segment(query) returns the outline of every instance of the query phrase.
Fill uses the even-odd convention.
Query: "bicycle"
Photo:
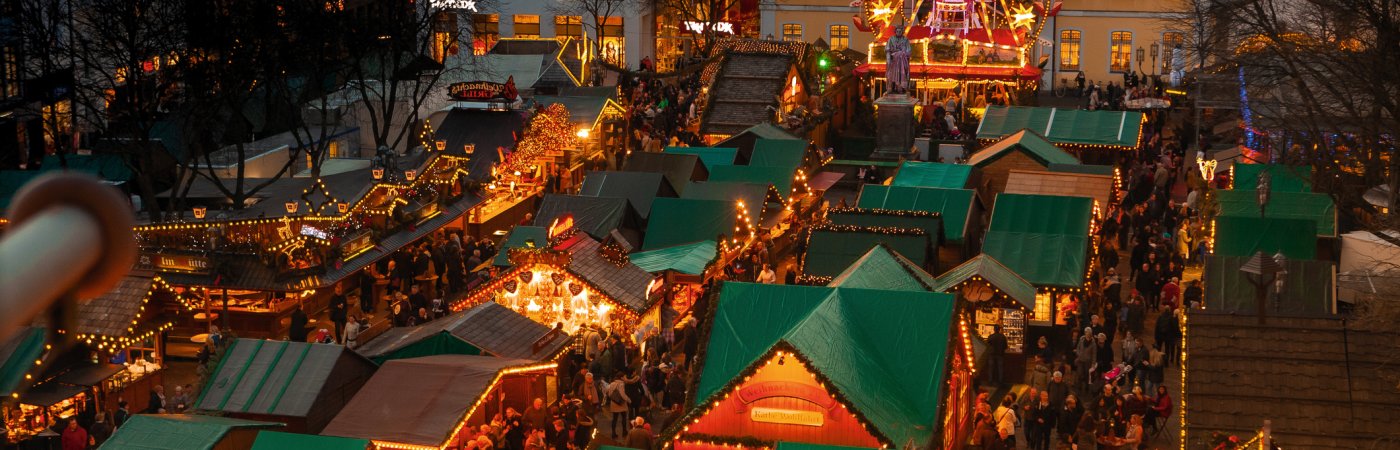
[[[1069,87],[1067,79],[1061,77],[1060,84],[1053,91],[1054,96],[1057,97],[1062,98],[1066,96],[1069,90]]]

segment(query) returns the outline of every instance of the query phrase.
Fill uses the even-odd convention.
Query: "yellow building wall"
[[[1076,30],[1081,32],[1079,70],[1084,72],[1087,81],[1122,84],[1123,73],[1110,71],[1112,33],[1119,31],[1132,32],[1132,40],[1129,69],[1150,75],[1155,73],[1151,46],[1154,42],[1159,43],[1155,74],[1163,74],[1162,65],[1170,50],[1162,43],[1164,33],[1171,31],[1184,32],[1188,24],[1174,25],[1169,19],[1177,3],[1171,0],[1066,0],[1060,14],[1052,19],[1054,29],[1046,28],[1044,38],[1055,43],[1050,49],[1050,59],[1054,68],[1052,76],[1054,85],[1058,85],[1060,79],[1068,79],[1073,86],[1074,71],[1064,71],[1060,66],[1061,30]],[[1144,49],[1140,67],[1137,56],[1137,48]],[[1044,85],[1044,89],[1051,89],[1051,85]]]
[[[873,33],[858,31],[851,18],[859,12],[858,8],[850,7],[850,0],[772,0],[771,3],[760,5],[761,13],[770,16],[761,18],[761,22],[771,21],[772,29],[763,33],[771,33],[774,39],[783,39],[783,24],[801,24],[803,29],[802,41],[813,42],[819,38],[831,44],[830,26],[846,26],[849,31],[849,47],[862,52],[867,52],[869,43],[873,40]]]

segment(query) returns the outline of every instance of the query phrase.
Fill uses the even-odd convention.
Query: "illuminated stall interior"
[[[1035,307],[1037,300],[1036,288],[990,255],[981,254],[935,278],[932,286],[935,291],[956,294],[959,300],[959,313],[972,320],[972,331],[982,340],[992,334],[996,327],[1000,327],[1007,339],[1009,355],[1026,353],[1026,317]]]

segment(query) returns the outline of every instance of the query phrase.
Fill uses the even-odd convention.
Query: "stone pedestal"
[[[907,158],[912,151],[915,134],[915,122],[914,109],[916,102],[913,98],[905,94],[896,94],[890,93],[882,96],[874,102],[877,108],[876,119],[876,148],[870,158],[880,160],[896,160],[902,157]]]

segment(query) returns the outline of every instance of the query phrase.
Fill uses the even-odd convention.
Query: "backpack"
[[[622,388],[618,388],[610,391],[608,395],[608,400],[613,403],[621,405],[627,403],[621,393]]]

